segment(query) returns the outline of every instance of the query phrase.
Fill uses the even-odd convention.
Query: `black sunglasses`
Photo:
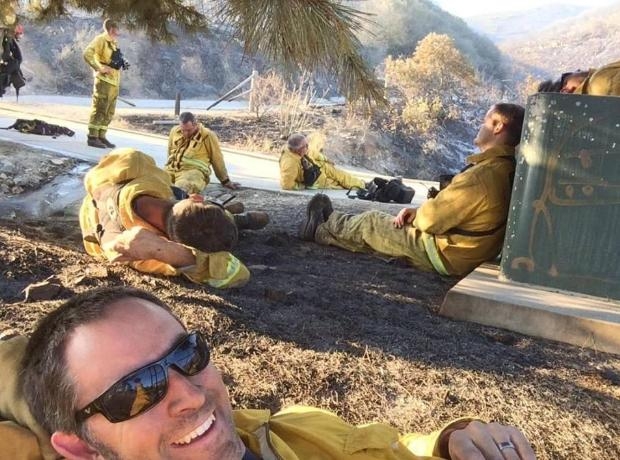
[[[152,408],[165,397],[168,389],[168,370],[171,366],[185,376],[193,376],[205,369],[210,360],[210,352],[205,340],[199,332],[191,332],[176,343],[164,357],[133,372],[120,379],[86,407],[76,412],[76,422],[81,423],[89,417],[97,413],[102,413],[112,424],[128,420],[141,414]]]

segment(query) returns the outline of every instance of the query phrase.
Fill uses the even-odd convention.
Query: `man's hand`
[[[394,219],[393,223],[396,228],[402,228],[406,225],[411,224],[414,220],[416,216],[417,208],[403,208]]]
[[[222,184],[224,187],[229,189],[234,190],[238,189],[241,185],[240,183],[234,182],[229,180],[228,182]]]
[[[98,72],[103,75],[104,75],[108,74],[112,72],[112,68],[106,65],[102,65]]]
[[[471,421],[466,427],[452,431],[446,434],[449,438],[448,443],[449,459],[454,460],[535,460],[536,456],[532,448],[522,432],[515,427],[502,425],[496,422],[488,423],[483,423],[479,421]]]

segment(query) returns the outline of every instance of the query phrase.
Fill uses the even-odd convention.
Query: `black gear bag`
[[[356,189],[353,195],[353,188],[347,192],[347,196],[352,199],[357,198],[365,200],[384,202],[394,202],[404,204],[411,203],[415,193],[414,189],[402,183],[402,179],[387,179],[376,177],[366,184],[366,188],[362,189]]]

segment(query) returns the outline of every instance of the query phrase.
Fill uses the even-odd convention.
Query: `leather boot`
[[[107,148],[107,146],[97,137],[92,136],[88,136],[87,143],[88,146],[99,148]]]
[[[332,203],[328,196],[324,194],[316,194],[307,205],[306,218],[302,223],[299,230],[299,238],[306,241],[314,241],[316,231],[319,225],[325,222],[329,217],[333,211]]]
[[[233,216],[238,229],[241,230],[257,230],[262,228],[266,226],[269,221],[269,217],[266,212],[254,211],[250,211],[239,214],[234,214]]]
[[[245,210],[243,203],[239,201],[234,201],[234,202],[224,205],[224,208],[232,214],[240,214],[244,212]]]
[[[105,136],[100,136],[99,139],[107,148],[115,148],[116,146],[116,145],[108,141]]]

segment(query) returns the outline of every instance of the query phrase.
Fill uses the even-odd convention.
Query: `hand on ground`
[[[231,181],[221,185],[229,189],[234,190],[238,189],[241,185],[240,183],[239,183]]]
[[[472,421],[465,428],[456,430],[449,434],[448,451],[452,460],[535,460],[536,456],[530,444],[522,432],[515,427],[503,425],[495,422],[485,423],[478,421]]]

